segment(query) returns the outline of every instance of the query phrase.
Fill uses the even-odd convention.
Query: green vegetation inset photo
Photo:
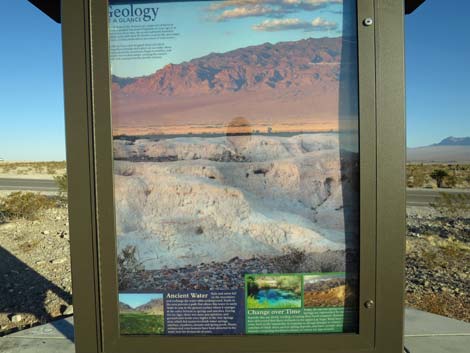
[[[144,335],[149,334],[163,334],[164,330],[164,323],[163,294],[129,293],[119,293],[119,300],[120,333],[125,335],[134,334]]]

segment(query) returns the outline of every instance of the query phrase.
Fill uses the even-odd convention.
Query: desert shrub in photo
[[[136,247],[128,245],[119,253],[117,259],[118,281],[119,289],[123,290],[129,287],[132,282],[133,284],[135,274],[144,270],[143,264],[137,259],[136,254]]]
[[[0,200],[0,221],[5,221],[11,219],[15,219],[22,218],[30,220],[36,219],[39,211],[52,208],[57,205],[56,201],[49,197],[31,192],[14,192]]]
[[[281,273],[296,273],[319,272],[341,272],[345,271],[345,258],[346,256],[344,251],[328,251],[320,253],[306,253],[305,251],[297,249],[289,249],[285,255],[280,256],[275,259],[275,263],[278,267]]]
[[[293,248],[288,250],[285,254],[277,258],[276,259],[276,265],[278,265],[281,273],[300,273],[304,263],[306,259],[306,255],[305,251]]]

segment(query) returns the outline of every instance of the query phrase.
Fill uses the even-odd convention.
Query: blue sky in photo
[[[330,37],[339,37],[342,33],[342,15],[343,5],[336,0],[325,0],[333,2],[327,6],[320,6],[308,11],[290,6],[285,9],[276,5],[260,5],[253,10],[267,13],[263,16],[252,16],[240,14],[237,10],[244,9],[244,6],[215,9],[213,7],[226,2],[218,1],[211,3],[207,1],[172,3],[162,3],[152,6],[158,6],[158,12],[157,21],[162,24],[173,24],[180,35],[170,42],[173,49],[172,53],[160,59],[138,60],[124,60],[112,63],[112,73],[121,77],[133,77],[151,74],[169,63],[177,64],[215,52],[221,53],[236,49],[268,42],[272,44],[285,41],[295,41],[307,38]],[[136,25],[132,23],[120,22],[121,18],[115,18],[109,22],[111,27],[131,27]],[[130,8],[126,5],[113,5],[110,10]],[[149,4],[133,5],[144,8],[150,6]]]
[[[119,301],[124,303],[132,307],[133,308],[135,308],[143,304],[145,304],[154,299],[161,299],[163,298],[163,294],[142,293],[119,293]]]
[[[65,160],[65,152],[61,38],[61,27],[47,17],[25,0],[0,2],[0,11],[10,14],[3,17],[0,23],[2,55],[0,55],[0,122],[0,157],[9,160]],[[451,2],[435,0],[428,0],[413,14],[406,17],[407,133],[409,146],[419,146],[432,144],[448,136],[470,136],[470,68],[470,28],[466,17],[470,10],[470,1]],[[219,18],[227,8],[208,12],[209,2],[195,3],[180,15],[177,25],[179,33],[193,37],[195,41],[185,41],[184,50],[178,51],[182,44],[175,43],[175,56],[170,59],[179,62],[203,55],[214,51],[221,52],[248,45],[298,39],[309,37],[336,36],[341,29],[341,19],[337,11],[342,5],[334,4],[312,11],[286,11],[259,17]],[[261,30],[268,27],[257,27],[265,21],[284,20],[298,18],[297,28],[280,32]],[[305,31],[309,22],[318,17],[329,23],[338,22],[337,29]],[[128,75],[154,72],[158,68],[147,66],[140,71],[123,65],[114,69]],[[162,9],[160,15],[172,18],[168,5],[159,5]],[[186,27],[192,19],[200,24],[196,29]],[[224,24],[225,31],[207,30]],[[197,41],[204,35],[204,47]]]

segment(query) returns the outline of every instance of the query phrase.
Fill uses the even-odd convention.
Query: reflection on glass
[[[358,170],[357,50],[355,1],[241,1],[134,3],[109,6],[116,221],[121,334],[207,335],[342,332],[356,332],[357,264],[357,247],[359,235]],[[125,300],[142,304],[131,305]]]

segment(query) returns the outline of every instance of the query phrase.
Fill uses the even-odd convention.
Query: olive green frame
[[[321,352],[353,353],[358,352],[397,353],[403,350],[404,241],[405,229],[405,154],[403,14],[405,5],[400,0],[358,0],[359,70],[361,209],[359,334],[197,337],[137,336],[118,336],[118,321],[115,229],[113,198],[112,149],[107,18],[107,0],[62,0],[62,16],[68,173],[69,177],[69,201],[76,349],[77,353],[159,352],[180,353],[212,352],[216,353]],[[366,16],[375,20],[372,26],[361,25]],[[368,308],[361,305],[370,299],[376,304]]]

